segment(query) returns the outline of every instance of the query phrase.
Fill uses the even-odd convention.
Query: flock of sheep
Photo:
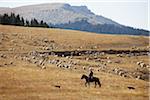
[[[107,57],[105,53],[101,53],[89,54],[91,55],[87,57],[86,55],[85,60],[86,62],[95,60],[95,62],[99,62],[99,64],[97,65],[92,65],[94,66],[88,65],[81,65],[81,61],[77,59],[74,59],[73,56],[67,56],[61,55],[63,56],[59,57],[56,55],[49,55],[48,53],[44,53],[42,54],[36,51],[31,51],[31,52],[20,55],[18,55],[14,56],[14,59],[18,59],[23,61],[37,65],[37,67],[38,67],[42,69],[46,69],[48,64],[51,64],[59,68],[69,69],[73,69],[77,70],[78,69],[87,71],[91,68],[95,71],[100,72],[98,71],[103,71],[109,73],[118,75],[124,77],[140,79],[146,80],[143,78],[142,77],[143,73],[137,72],[139,71],[132,72],[122,68],[117,67],[111,68],[110,68],[106,65],[113,63],[113,62],[108,55]],[[150,67],[149,64],[145,64],[144,62],[140,61],[136,63],[136,64],[140,70],[143,69],[149,70]],[[7,59],[7,55],[1,53],[0,55],[0,59]],[[98,58],[99,54],[101,56],[105,56],[106,60],[104,61]],[[8,62],[10,63],[4,64],[6,66],[14,64],[14,62],[12,61]],[[118,54],[115,56],[119,57],[123,57],[126,55],[122,54]],[[4,65],[0,65],[1,68]],[[119,63],[117,62],[116,62],[114,63]]]
[[[32,51],[28,53],[21,54],[17,54],[12,58],[17,59],[34,64],[41,68],[42,69],[46,69],[47,65],[50,64],[54,65],[59,68],[71,69],[75,69],[88,70],[92,67],[94,70],[95,71],[99,72],[100,71],[108,72],[109,73],[118,75],[124,77],[133,77],[137,79],[143,79],[144,81],[144,78],[142,78],[142,74],[143,75],[147,75],[147,71],[148,70],[150,69],[150,65],[145,63],[142,61],[135,62],[138,67],[136,71],[134,72],[129,71],[125,69],[119,67],[109,68],[108,65],[114,63],[120,63],[120,60],[114,61],[112,61],[108,55],[103,52],[99,52],[85,51],[84,53],[80,52],[76,51],[71,53],[71,54],[75,53],[79,55],[77,56],[84,56],[80,58],[82,58],[87,62],[91,61],[96,62],[99,64],[97,65],[92,66],[90,65],[82,65],[79,59],[74,59],[74,55],[66,56],[63,54],[59,55],[59,56],[55,54],[44,53],[42,54],[36,51]],[[55,42],[54,40],[49,40],[45,38],[37,39],[38,38],[33,38],[33,36],[29,36],[32,41],[31,42],[33,43],[29,43],[22,39],[26,38],[27,37],[22,34],[20,34],[14,33],[13,35],[12,33],[12,38],[16,38],[20,39],[27,44],[31,44],[35,46],[39,46],[42,48],[39,50],[45,50],[50,51],[59,47]],[[118,57],[123,58],[123,57],[142,56],[146,54],[142,53],[130,53],[128,54],[122,53],[120,54],[115,54],[117,58]],[[6,41],[8,37],[8,34],[0,33],[0,43],[1,45],[2,41]],[[7,61],[7,63],[0,64],[0,67],[7,66],[14,64],[16,62],[13,60],[9,60],[11,61]],[[4,53],[0,53],[0,59],[7,59],[10,57]],[[14,39],[9,42],[11,43],[15,46],[17,46],[16,42]],[[16,49],[13,47],[12,47],[7,50],[9,51],[13,51],[13,53]],[[101,57],[105,56],[106,60],[102,60],[102,59],[98,57],[101,56]],[[131,49],[138,49],[139,51],[139,48],[135,47]],[[22,48],[21,51],[23,48],[22,46]],[[146,71],[142,71],[145,70],[146,70]],[[146,72],[146,74],[144,73]]]

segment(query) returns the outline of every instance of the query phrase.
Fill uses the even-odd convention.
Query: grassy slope
[[[10,42],[12,39],[16,41],[19,46],[22,46],[28,50],[29,49],[34,49],[39,47],[37,46],[32,46],[34,40],[35,40],[47,38],[47,39],[55,41],[56,45],[57,43],[59,47],[59,50],[64,50],[79,49],[77,48],[84,49],[91,49],[95,47],[96,46],[97,48],[95,49],[130,49],[134,46],[142,47],[146,47],[147,46],[149,42],[148,37],[140,36],[141,37],[137,36],[117,35],[111,35],[99,34],[89,33],[85,32],[68,30],[54,29],[33,28],[28,28],[11,26],[0,26],[0,28],[1,32],[6,33],[8,33],[7,34],[9,38],[5,40],[6,44],[6,46],[4,43],[3,48],[4,50],[4,47],[8,47],[14,45],[14,43],[10,44],[12,43]],[[11,35],[15,33],[20,34],[16,37]],[[31,45],[27,45],[30,44],[32,44]]]
[[[0,84],[0,98],[3,100],[27,100],[25,99],[32,100],[37,100],[41,99],[42,100],[48,99],[71,100],[83,99],[90,100],[102,100],[100,99],[107,100],[148,100],[148,85],[149,84],[144,81],[131,79],[127,79],[113,75],[106,74],[101,72],[97,73],[95,73],[95,76],[98,76],[101,80],[102,84],[102,88],[94,88],[93,83],[90,88],[84,87],[84,81],[79,80],[82,74],[83,73],[87,73],[83,71],[66,70],[58,69],[52,66],[50,66],[45,70],[38,69],[38,68],[31,65],[26,65],[22,63],[21,64],[14,67],[13,66],[8,68],[0,68],[0,75],[1,79]],[[126,87],[131,86],[132,86],[136,88],[135,90],[130,90]],[[53,86],[55,85],[60,85],[61,87],[60,89]]]
[[[40,69],[34,65],[20,61],[15,61],[15,63],[7,67],[0,67],[0,99],[3,100],[82,100],[80,99],[89,100],[148,100],[148,87],[149,83],[145,81],[125,78],[115,75],[109,74],[102,72],[95,72],[95,76],[99,77],[102,83],[102,88],[93,88],[93,84],[90,88],[84,87],[84,81],[81,81],[80,78],[83,73],[87,75],[87,72],[83,70],[69,70],[59,69],[52,65],[48,65],[47,69],[43,70]],[[16,53],[23,52],[21,51],[27,52],[28,50],[32,50],[39,47],[26,44],[26,42],[32,42],[29,37],[31,36],[36,39],[42,38],[44,37],[53,40],[58,44],[62,46],[58,49],[66,49],[64,50],[76,49],[81,46],[83,46],[83,49],[90,49],[91,46],[96,45],[100,45],[99,49],[106,49],[110,48],[119,49],[129,49],[133,46],[137,46],[141,48],[145,48],[148,44],[148,38],[145,37],[131,36],[102,35],[88,33],[76,31],[63,30],[55,29],[30,28],[9,26],[0,26],[0,31],[6,34],[6,37],[0,46],[0,52],[7,53],[7,51],[2,50],[7,50],[11,47],[16,47]],[[3,60],[0,59],[0,65],[4,62],[8,62],[14,60],[10,58]],[[135,90],[130,90],[126,87],[131,86],[135,87]],[[17,33],[20,34],[19,37],[12,36],[13,33]],[[16,41],[17,46],[10,42],[12,39]],[[53,85],[59,85],[61,86],[60,90]],[[19,45],[24,47],[24,49],[20,49]],[[72,45],[71,49],[68,45]]]

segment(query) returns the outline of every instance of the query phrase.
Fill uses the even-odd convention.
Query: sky
[[[103,16],[111,19],[119,23],[124,25],[133,27],[137,28],[150,30],[150,25],[149,21],[150,16],[149,12],[150,8],[150,0],[0,0],[0,7],[16,7],[20,6],[29,5],[45,3],[69,3],[70,5],[77,6],[85,5],[86,6],[93,12],[98,15],[102,15]]]

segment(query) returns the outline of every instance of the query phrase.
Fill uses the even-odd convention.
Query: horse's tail
[[[100,88],[101,86],[101,84],[99,80],[98,79],[98,84]]]

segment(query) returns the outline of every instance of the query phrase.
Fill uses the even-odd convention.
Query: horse
[[[88,76],[85,75],[82,75],[81,79],[85,79],[86,80],[85,85],[87,88],[87,82],[90,87],[90,82],[95,82],[95,89],[96,87],[98,82],[99,87],[101,87],[101,84],[99,78],[95,77],[94,76],[91,80]]]

